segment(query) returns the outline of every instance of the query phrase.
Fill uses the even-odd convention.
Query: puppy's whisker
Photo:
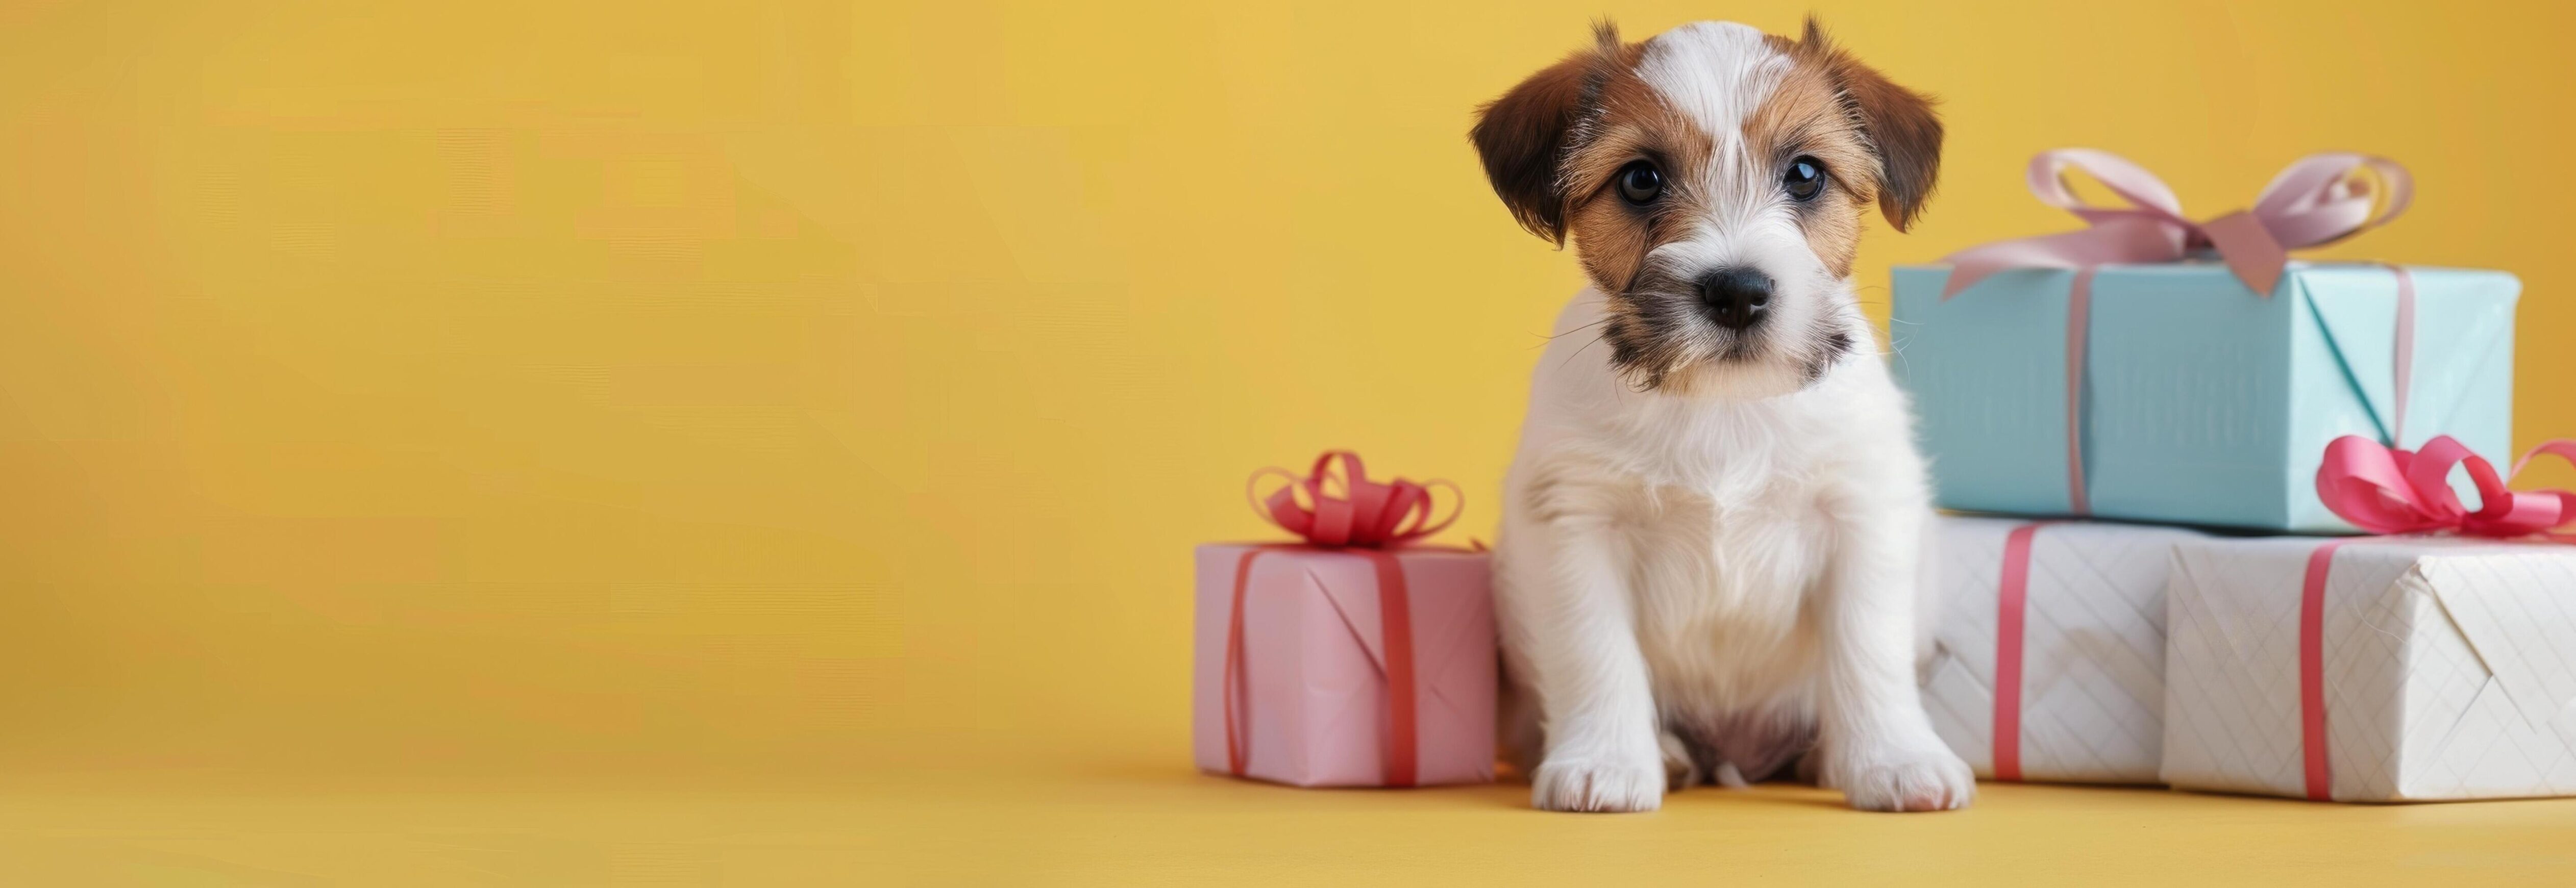
[[[1601,319],[1555,334],[1541,337],[1541,342],[1538,347],[1543,347],[1548,343],[1560,338],[1596,328],[1608,323],[1612,319],[1605,317]]]
[[[1580,347],[1559,365],[1560,369],[1567,365],[1580,356],[1593,345],[1600,343],[1606,336],[1606,332],[1595,337]]]

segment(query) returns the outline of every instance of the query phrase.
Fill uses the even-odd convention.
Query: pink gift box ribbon
[[[1445,519],[1433,523],[1430,487],[1447,486],[1456,494],[1457,486],[1441,479],[1421,484],[1398,478],[1383,483],[1367,479],[1361,458],[1349,451],[1329,451],[1318,457],[1304,478],[1276,467],[1255,471],[1246,487],[1257,514],[1306,540],[1305,546],[1285,544],[1252,548],[1237,561],[1228,620],[1222,683],[1223,716],[1229,773],[1245,776],[1249,760],[1249,708],[1240,701],[1249,695],[1244,668],[1245,600],[1255,559],[1269,550],[1304,548],[1347,549],[1371,560],[1376,575],[1388,698],[1387,786],[1406,787],[1416,785],[1419,756],[1417,694],[1410,594],[1401,564],[1385,549],[1415,544],[1452,524],[1463,509],[1463,497]],[[1265,498],[1253,492],[1264,476],[1283,475],[1291,482]],[[1338,479],[1330,472],[1337,462],[1343,471]]]

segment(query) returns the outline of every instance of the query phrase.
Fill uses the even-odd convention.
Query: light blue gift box
[[[2389,441],[2395,401],[2396,274],[2384,265],[2291,262],[2270,298],[2257,297],[2221,263],[2103,265],[2092,281],[2080,410],[2081,458],[2093,517],[2301,532],[2351,532],[2317,499],[2313,481],[2328,441],[2347,434]],[[2070,269],[2021,269],[1999,272],[1944,300],[1947,266],[1895,268],[1891,319],[1892,367],[1911,394],[1941,505],[1956,510],[2046,516],[2071,512],[2066,386]],[[2443,433],[2492,458],[2505,458],[2510,444],[2513,318],[2521,283],[2507,272],[2409,267],[2417,296],[2412,379],[2401,445],[2411,449]]]

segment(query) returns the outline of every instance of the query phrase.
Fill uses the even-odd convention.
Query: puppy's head
[[[1559,244],[1572,237],[1587,277],[1610,298],[1602,335],[1615,366],[1640,388],[1750,398],[1791,392],[1818,379],[1837,359],[1869,340],[1846,286],[1864,214],[1873,202],[1899,231],[1909,226],[1933,188],[1942,133],[1928,98],[1898,86],[1829,43],[1813,19],[1795,42],[1734,23],[1698,22],[1638,43],[1623,43],[1607,22],[1598,27],[1596,44],[1534,75],[1483,109],[1471,135],[1497,193],[1526,228]]]

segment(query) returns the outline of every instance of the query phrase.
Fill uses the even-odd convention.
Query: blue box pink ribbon
[[[2034,194],[2089,221],[2084,230],[1972,247],[1939,266],[1896,268],[1891,323],[1893,367],[1914,398],[1941,505],[1963,511],[2092,517],[2275,530],[2348,533],[2352,528],[2319,502],[2313,482],[2329,441],[2350,434],[2401,447],[2447,434],[2479,452],[2502,452],[2510,446],[2513,315],[2520,281],[2505,272],[2378,264],[2291,262],[2287,250],[2330,243],[2383,223],[2405,209],[2410,192],[2404,169],[2384,159],[2350,154],[2317,154],[2293,164],[2246,210],[2198,223],[2185,218],[2171,191],[2146,170],[2108,153],[2072,149],[2042,153],[2029,170]],[[2084,205],[2064,183],[2069,168],[2090,172],[2130,207]]]

